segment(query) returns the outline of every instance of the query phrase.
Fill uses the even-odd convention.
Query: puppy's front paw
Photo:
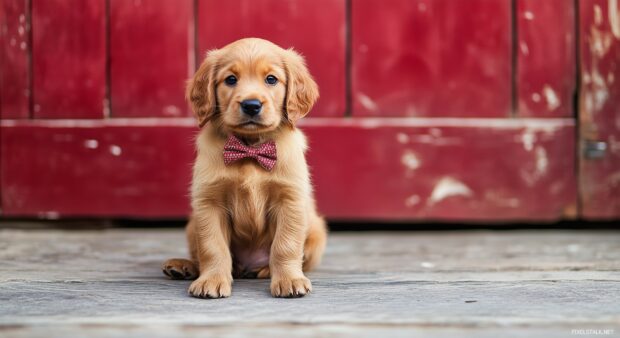
[[[188,292],[191,296],[201,298],[223,298],[231,296],[232,284],[232,277],[225,274],[210,274],[208,275],[201,275],[189,286]]]
[[[273,276],[271,282],[271,292],[272,296],[277,297],[284,297],[291,298],[302,297],[311,292],[313,288],[309,279],[302,275],[301,277],[293,277],[293,278],[286,276]]]

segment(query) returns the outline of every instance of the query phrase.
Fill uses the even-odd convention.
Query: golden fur
[[[301,131],[295,127],[295,122],[309,112],[318,97],[318,88],[308,71],[301,56],[291,49],[285,50],[268,41],[252,38],[236,41],[218,50],[210,51],[193,78],[189,81],[186,95],[201,125],[205,124],[196,139],[197,155],[194,167],[191,191],[192,214],[186,227],[191,259],[171,259],[163,264],[164,274],[177,279],[197,279],[189,286],[189,294],[198,297],[218,298],[230,296],[233,277],[246,277],[271,278],[271,294],[277,297],[299,297],[311,291],[311,283],[303,274],[319,263],[326,244],[326,226],[324,220],[317,214],[307,165],[305,160],[306,140]],[[277,163],[272,171],[267,171],[251,159],[244,159],[227,166],[223,162],[223,146],[231,133],[250,145],[275,140],[277,148]],[[263,105],[259,120],[248,124],[248,117],[240,111],[240,102],[247,99],[259,99]],[[231,86],[224,81],[230,75],[236,76],[238,82]],[[269,74],[279,79],[275,85],[268,84],[265,79]]]

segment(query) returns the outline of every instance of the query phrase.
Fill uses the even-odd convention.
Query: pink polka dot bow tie
[[[233,135],[230,135],[224,147],[223,155],[225,164],[229,165],[236,161],[245,158],[253,158],[266,170],[271,171],[275,165],[277,158],[276,145],[274,140],[263,143],[256,147],[247,146],[239,139]]]

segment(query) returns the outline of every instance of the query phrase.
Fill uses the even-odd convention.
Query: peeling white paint
[[[417,195],[412,195],[405,199],[404,203],[407,208],[410,208],[420,203],[421,198]]]
[[[400,132],[396,134],[396,137],[397,141],[402,144],[405,144],[409,142],[409,137],[407,134]]]
[[[543,93],[545,97],[547,103],[547,107],[549,111],[552,111],[556,109],[560,106],[561,102],[556,93],[549,85],[545,84],[543,87]]]
[[[541,101],[541,97],[540,94],[537,93],[533,93],[531,97],[533,101],[537,103]]]
[[[368,96],[362,93],[358,93],[357,97],[360,104],[365,108],[370,111],[377,111],[378,107],[374,101]]]
[[[521,140],[523,144],[524,149],[529,152],[533,150],[534,142],[535,144],[536,138],[535,131],[529,128],[523,132],[521,136]]]
[[[406,150],[401,157],[401,163],[409,170],[414,170],[418,168],[421,164],[420,160],[417,157],[413,152]]]
[[[530,11],[525,11],[523,15],[526,20],[530,20],[530,21],[534,19],[534,14]]]
[[[442,136],[442,132],[441,129],[437,128],[431,128],[429,131],[430,135],[434,137],[440,137]]]
[[[436,184],[433,190],[429,201],[431,205],[432,205],[448,197],[455,196],[470,196],[473,194],[470,188],[463,183],[451,177],[444,177]]]
[[[116,145],[111,145],[109,149],[110,153],[115,156],[120,156],[122,153],[122,148],[120,146]]]
[[[171,105],[167,105],[169,106],[165,106],[163,110],[163,114],[167,116],[179,116],[181,115],[181,111],[177,106]]]
[[[519,46],[522,54],[527,56],[528,54],[529,56],[529,49],[528,44],[522,41],[522,42],[519,43]]]
[[[620,17],[618,9],[618,5],[617,0],[608,0],[608,17],[611,29],[613,35],[616,39],[620,39]]]
[[[84,141],[84,147],[90,149],[97,149],[99,144],[97,140],[95,139],[89,139]]]
[[[594,21],[595,25],[599,26],[603,23],[603,19],[601,7],[598,5],[594,5],[593,9],[594,11]]]
[[[535,151],[536,155],[536,170],[538,175],[540,176],[544,175],[547,171],[548,165],[549,163],[546,151],[543,147],[539,146],[537,146]]]
[[[21,42],[20,45],[21,50],[26,50],[27,46],[26,42]]]

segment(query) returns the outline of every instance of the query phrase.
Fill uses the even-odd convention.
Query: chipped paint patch
[[[181,111],[177,106],[171,105],[167,105],[169,106],[164,107],[163,112],[164,115],[169,116],[180,116],[182,112]]]
[[[612,33],[615,38],[620,40],[620,20],[617,0],[608,0],[608,18],[610,25]]]
[[[556,109],[560,106],[561,102],[556,93],[549,85],[544,85],[543,88],[543,93],[545,97],[547,103],[547,107],[549,111],[552,111]]]
[[[533,93],[531,97],[533,102],[536,102],[537,103],[541,101],[541,97],[540,94],[536,93]]]
[[[528,128],[523,132],[521,136],[521,140],[523,144],[524,149],[529,152],[533,150],[533,147],[536,140],[536,136],[534,130]]]
[[[366,109],[373,112],[378,110],[378,107],[376,103],[368,96],[362,93],[358,93],[357,98],[358,98],[358,102]]]
[[[535,146],[534,152],[535,160],[534,158],[533,168],[531,167],[521,170],[521,176],[525,182],[528,186],[532,186],[538,182],[543,176],[545,176],[548,170],[549,162],[546,150],[540,146]]]
[[[432,205],[445,199],[452,196],[471,196],[473,193],[469,187],[463,183],[451,177],[444,177],[436,184],[431,194],[429,202]]]
[[[549,162],[548,159],[546,150],[542,147],[538,146],[537,148],[536,146],[536,171],[540,176],[544,175],[547,171]]]
[[[416,155],[412,152],[408,150],[406,151],[405,151],[401,157],[401,162],[408,170],[412,171],[418,168],[421,164],[421,163]]]
[[[519,46],[522,54],[526,56],[529,55],[529,48],[527,44],[528,43],[522,42],[519,43]]]
[[[525,11],[523,15],[526,20],[530,20],[530,21],[534,19],[534,14],[530,11]]]
[[[405,144],[409,142],[409,137],[407,134],[400,132],[396,134],[396,137],[397,141],[402,144]]]
[[[115,156],[120,156],[122,153],[122,148],[120,146],[116,145],[111,145],[109,149],[110,153]]]
[[[421,198],[417,195],[412,195],[405,199],[404,203],[407,208],[410,208],[420,203]]]
[[[93,139],[89,139],[84,141],[84,147],[90,149],[97,149],[99,144],[97,140]]]

